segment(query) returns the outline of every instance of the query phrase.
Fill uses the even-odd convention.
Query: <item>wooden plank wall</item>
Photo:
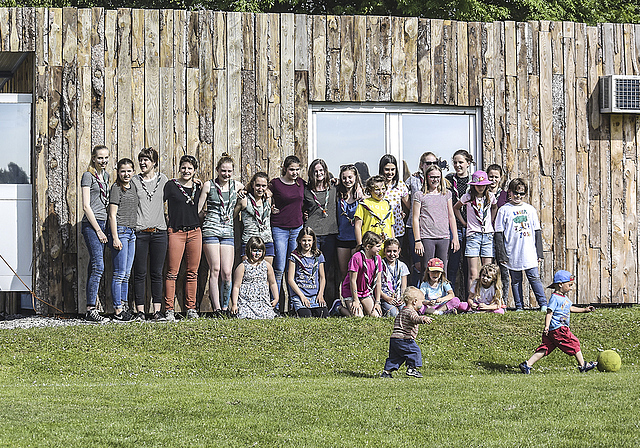
[[[544,242],[543,279],[548,284],[555,269],[565,268],[577,274],[577,302],[638,303],[638,273],[640,234],[637,229],[640,165],[638,161],[639,115],[600,115],[598,103],[598,76],[612,74],[640,74],[640,25],[602,24],[597,26],[549,21],[476,23],[396,17],[231,13],[206,11],[0,8],[0,43],[2,51],[32,51],[31,74],[20,74],[21,81],[33,79],[30,89],[17,79],[4,90],[34,92],[35,282],[37,293],[68,313],[83,309],[87,253],[78,227],[82,214],[78,184],[94,145],[104,143],[111,147],[113,164],[121,157],[134,157],[141,147],[151,145],[159,149],[161,170],[171,177],[176,174],[176,162],[183,153],[195,154],[201,161],[200,178],[211,178],[216,160],[224,150],[235,158],[238,177],[245,182],[258,168],[276,176],[284,156],[294,153],[307,160],[309,102],[390,102],[433,105],[481,106],[483,162],[502,164],[509,178],[524,177],[530,184],[529,200],[540,212]],[[110,309],[106,294],[100,297],[104,308]],[[536,305],[529,293],[528,304]]]

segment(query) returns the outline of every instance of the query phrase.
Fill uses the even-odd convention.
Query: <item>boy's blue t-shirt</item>
[[[453,289],[449,283],[450,282],[440,282],[435,286],[433,287],[426,281],[421,283],[420,289],[425,295],[425,300],[433,301],[445,296]]]
[[[570,320],[570,310],[572,303],[567,296],[557,293],[553,293],[548,304],[548,310],[552,310],[553,312],[549,328],[549,330],[554,330],[563,326],[569,326]]]

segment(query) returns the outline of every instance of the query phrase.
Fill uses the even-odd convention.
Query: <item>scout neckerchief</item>
[[[472,199],[471,203],[473,211],[481,226],[481,232],[484,233],[485,225],[485,219],[488,215],[489,201],[486,201],[484,197],[477,197]]]
[[[189,195],[179,181],[175,178],[171,179],[177,187],[182,193],[186,198],[186,203],[189,204],[195,205],[195,195],[197,187],[197,184],[193,183],[191,196]]]
[[[107,190],[107,180],[104,178],[107,171],[103,170],[102,173],[102,178],[98,175],[97,170],[94,170],[93,174],[96,180],[99,187],[100,193],[99,197],[102,202],[106,207],[108,203]]]
[[[298,264],[302,272],[307,278],[315,283],[315,277],[319,267],[318,257],[313,256],[314,262],[311,270],[306,266],[304,265],[301,254],[299,254],[297,250],[291,252],[291,256]]]
[[[158,172],[156,175],[157,180],[153,190],[153,192],[149,192],[144,179],[141,174],[138,174],[139,179],[143,189],[149,201],[151,201],[157,190],[160,182],[160,175]]]
[[[375,254],[373,258],[374,264],[374,270],[372,279],[369,277],[368,266],[366,262],[366,258],[364,250],[359,250],[362,257],[362,261],[363,267],[364,272],[365,284],[369,290],[366,297],[372,294],[377,280],[378,266],[378,254]]]
[[[354,221],[355,217],[353,216],[350,217],[347,212],[348,203],[347,203],[346,199],[340,199],[340,202],[341,216],[345,216],[351,226],[354,226]],[[355,216],[355,208],[353,212]]]
[[[221,219],[224,224],[228,224],[231,220],[233,207],[233,203],[232,198],[235,188],[235,181],[229,179],[229,202],[225,208],[224,200],[223,200],[221,187],[218,183],[216,178],[212,182],[215,188],[219,198],[220,202],[220,207]]]
[[[315,191],[311,189],[309,190],[311,193],[317,206],[319,207],[323,215],[323,217],[327,217],[327,210],[329,198],[329,186],[326,191],[325,201],[324,202],[324,207],[319,201]]]
[[[266,199],[262,198],[262,204],[263,210],[261,215],[258,210],[257,203],[254,197],[251,193],[247,193],[248,199],[253,209],[253,212],[259,231],[262,232],[266,230],[266,215],[269,210],[266,203]]]
[[[387,202],[389,209],[387,213],[384,218],[380,218],[371,208],[366,205],[365,200],[360,203],[378,222],[372,224],[372,227],[380,227],[381,229],[383,238],[385,239],[388,237],[384,231],[386,221],[392,213],[392,209],[391,205]],[[381,202],[383,201],[378,201]]]
[[[397,259],[395,262],[395,267],[393,271],[388,263],[387,264],[386,258],[382,258],[386,268],[386,272],[391,275],[393,289],[391,290],[392,294],[399,290],[401,285],[401,278],[399,274],[399,262]]]

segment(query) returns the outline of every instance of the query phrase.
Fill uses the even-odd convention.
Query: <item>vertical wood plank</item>
[[[23,15],[23,23],[22,36],[20,40],[22,41],[22,51],[29,52],[35,51],[35,44],[37,32],[36,23],[36,12],[34,7],[22,7]]]
[[[36,8],[35,15],[35,25],[38,31],[35,38],[35,63],[36,67],[45,67],[48,63],[48,33],[43,32],[40,30],[45,30],[48,26],[49,21],[48,14],[49,13],[48,9],[42,8]],[[2,49],[8,48],[5,44],[5,34],[7,32],[2,30],[6,23],[6,20],[0,20],[0,45]],[[3,17],[6,17],[6,12],[6,8],[0,8],[0,15],[2,15],[2,11],[5,10]],[[86,9],[82,10],[79,10],[79,18],[81,13],[86,15]],[[79,64],[81,63],[79,59]]]
[[[493,27],[494,32],[493,36],[495,56],[493,59],[495,82],[494,80],[495,96],[495,158],[496,162],[505,166],[505,156],[507,132],[505,96],[506,89],[505,66],[504,27],[504,23],[500,22],[494,22]]]
[[[466,22],[456,22],[457,28],[456,34],[457,38],[457,98],[455,98],[455,104],[459,106],[469,106],[469,77],[468,73],[469,69],[468,27]]]
[[[339,69],[339,89],[341,101],[353,101],[355,96],[354,89],[354,73],[355,69],[354,52],[353,43],[354,45],[354,20],[353,16],[342,16],[339,23],[340,27],[340,34],[342,42],[339,55],[340,64]]]
[[[445,99],[446,85],[444,68],[445,62],[445,48],[443,42],[444,24],[443,20],[433,19],[431,22],[431,46],[432,50],[433,84],[434,93],[433,102],[437,104],[445,104]]]
[[[327,65],[327,41],[326,16],[313,16],[313,29],[312,52],[312,57],[310,71],[310,100],[315,101],[324,101],[327,88],[326,63]],[[256,36],[256,49],[258,49],[258,35]],[[257,71],[256,76],[259,81],[259,74]],[[258,57],[260,57],[260,53],[257,51]]]
[[[531,150],[529,152],[530,194],[531,205],[537,210],[541,210],[541,183],[540,140],[540,103],[539,86],[540,84],[538,76],[530,75],[528,78],[529,91],[528,106],[528,111],[530,111],[530,117],[529,142]]]
[[[113,10],[106,10],[104,13],[105,31],[104,82],[104,112],[105,134],[105,145],[110,148],[112,156],[116,162],[120,158],[130,156],[130,150],[126,149],[121,155],[119,151],[119,142],[117,133],[118,129],[117,118],[117,103],[118,99],[117,82],[117,43],[116,39],[117,17],[117,11]]]
[[[458,74],[457,63],[457,28],[456,24],[446,20],[443,29],[443,42],[445,49],[445,77],[446,81],[445,102],[450,105],[455,105],[457,100],[457,78]]]
[[[311,52],[311,46],[310,37],[313,35],[309,33],[308,20],[313,20],[304,14],[296,14],[294,17],[294,26],[295,30],[294,35],[294,50],[295,54],[294,65],[294,70],[308,71],[309,67],[309,59]],[[243,68],[247,69],[249,68],[243,67]]]
[[[188,41],[187,30],[189,19],[187,11],[179,10],[173,11],[174,17],[174,60],[173,81],[174,85],[173,100],[174,107],[173,111],[173,136],[168,140],[173,142],[174,146],[167,149],[165,158],[161,160],[161,170],[170,177],[172,177],[174,168],[179,165],[179,159],[185,152],[187,147],[186,102],[187,95],[186,84],[187,46]]]
[[[243,35],[243,61],[242,70],[255,70],[255,14],[249,13],[243,13],[242,17]],[[305,69],[308,69],[309,65],[309,56],[311,41],[310,37],[311,21],[306,22],[307,44],[306,52],[307,50],[306,65]],[[296,17],[300,17],[298,14]]]
[[[421,18],[418,23],[417,50],[417,77],[418,99],[419,103],[430,103],[432,96],[432,86],[431,81],[432,75],[431,52],[431,33],[430,20]]]
[[[216,12],[213,15],[213,23],[212,46],[214,53],[214,58],[217,62],[212,73],[213,77],[212,82],[213,106],[213,142],[211,156],[210,154],[211,161],[206,163],[211,166],[204,165],[209,171],[210,177],[214,177],[214,156],[229,151],[228,140],[229,135],[228,118],[229,107],[228,102],[228,60],[225,54],[226,42],[226,13]]]
[[[340,89],[340,68],[341,64],[340,55],[342,45],[341,42],[340,16],[331,15],[327,17],[327,45],[326,49],[327,71],[327,90],[325,100],[337,102],[341,100]]]
[[[624,196],[624,181],[623,160],[624,156],[623,139],[623,117],[619,114],[613,114],[610,116],[611,130],[610,151],[611,157],[611,224],[612,228],[611,239],[611,244],[612,294],[611,298],[613,302],[625,302],[624,297],[624,289],[626,282],[626,276],[624,271],[625,259],[625,236],[624,205],[623,200]]]
[[[567,249],[578,249],[577,218],[577,176],[576,167],[577,163],[576,118],[576,88],[575,69],[576,65],[573,23],[566,21],[563,25],[564,69],[564,86],[565,100],[564,115],[565,139],[563,147],[565,162],[565,219],[563,224],[565,228],[565,240]]]
[[[137,152],[142,148],[132,148],[132,87],[131,42],[131,10],[127,8],[120,8],[117,12],[116,48],[117,54],[117,64],[116,71],[117,85],[116,89],[117,93],[117,112],[116,117],[117,127],[118,151],[119,157],[126,157],[135,161]]]
[[[589,222],[590,216],[589,204],[590,200],[589,195],[589,162],[587,120],[587,107],[588,97],[586,77],[577,77],[576,82],[576,135],[577,161],[576,165],[577,211],[577,229],[578,261],[577,274],[578,284],[577,293],[578,303],[591,303],[593,292],[589,290]],[[578,34],[580,30],[576,28],[576,50],[578,47]],[[577,60],[576,72],[580,62]]]
[[[495,103],[494,80],[489,78],[483,78],[483,112],[482,116],[483,128],[483,153],[484,163],[487,164],[496,163],[495,156]]]
[[[516,171],[516,161],[518,142],[518,107],[517,78],[514,76],[507,76],[506,81],[504,95],[505,100],[504,123],[505,130],[503,152],[504,167],[507,173],[511,173]]]
[[[227,13],[220,11],[214,11],[212,18],[212,37],[213,59],[213,69],[223,69],[227,67],[226,48],[226,19]]]
[[[391,21],[391,17],[380,17],[379,24],[379,63],[378,68],[379,82],[378,101],[391,101],[391,81],[392,65],[391,58],[392,52]]]
[[[92,108],[91,112],[92,122],[92,129],[91,133],[92,141],[92,147],[100,144],[104,144],[104,17],[102,8],[92,8],[92,26],[91,43],[92,47],[91,54],[92,80]]]
[[[282,142],[281,125],[281,116],[282,112],[281,101],[280,44],[280,18],[278,14],[268,14],[268,31],[271,41],[268,51],[268,70],[267,74],[268,84],[268,132],[267,136],[269,165],[269,171],[270,177],[274,177],[278,175],[284,158]]]
[[[280,17],[280,63],[281,85],[281,145],[284,155],[289,155],[294,154],[295,148],[295,136],[294,132],[295,126],[295,85],[294,56],[294,18],[292,14],[281,14]],[[301,159],[302,165],[306,166],[306,159]],[[351,72],[350,79],[354,79]],[[346,15],[343,20],[347,19]]]
[[[366,56],[367,52],[366,48],[367,42],[367,21],[365,16],[354,16],[353,39],[353,51],[354,73],[354,81],[353,79],[354,88],[353,101],[365,101],[367,94],[367,76],[366,72],[367,68],[366,63],[367,61]]]
[[[233,160],[239,162],[241,159],[241,128],[242,112],[241,108],[242,84],[241,70],[243,61],[242,50],[243,31],[242,26],[242,13],[229,12],[227,15],[227,73],[228,79],[227,84],[228,92],[227,96],[228,114],[227,130],[228,138],[227,152],[232,156]],[[293,15],[290,15],[291,19],[291,28],[286,32],[291,33],[291,45],[290,64],[293,65],[294,54],[293,53]],[[293,103],[293,91],[291,93],[291,103]],[[225,113],[221,109],[217,113]]]
[[[78,219],[76,206],[78,199],[76,129],[77,120],[76,111],[77,59],[77,8],[63,8],[63,61],[62,86],[63,124],[62,137],[62,157],[67,159],[66,174],[66,186],[64,208],[68,218],[61,223],[64,248],[63,263],[64,275],[62,281],[64,305],[64,311],[71,313],[77,312],[77,245],[77,225]]]
[[[308,72],[304,71],[295,71],[295,126],[294,130],[295,136],[295,155],[304,163],[309,159],[308,150]]]
[[[217,110],[214,104],[215,98],[214,90],[218,87],[214,84],[218,79],[214,72],[215,65],[213,44],[214,24],[213,11],[199,11],[198,26],[200,39],[199,46],[199,73],[200,77],[199,92],[199,114],[198,118],[199,128],[199,137],[198,152],[194,153],[200,162],[199,174],[204,179],[209,180],[212,175],[214,132],[214,124],[215,114]],[[222,151],[226,151],[226,147],[218,146]],[[226,91],[217,92],[226,96]],[[216,39],[217,43],[221,39]]]
[[[47,170],[48,162],[48,125],[49,119],[48,114],[49,66],[37,66],[37,71],[35,81],[34,129],[35,139],[34,164],[34,213],[35,217],[34,234],[35,239],[34,254],[33,282],[36,294],[40,297],[49,297],[48,242],[46,219],[48,215],[48,200],[47,196],[48,182]],[[36,308],[41,312],[49,313],[55,311],[37,303]]]
[[[159,10],[144,10],[145,57],[144,78],[144,85],[145,147],[159,148],[159,32]]]
[[[256,169],[269,172],[267,135],[268,131],[267,118],[268,111],[267,107],[268,99],[268,60],[267,56],[268,18],[267,14],[256,14],[256,38],[255,42],[256,46],[255,77],[256,86],[255,90],[256,106],[256,134],[255,138],[256,156]],[[320,45],[318,35],[323,28],[320,24],[319,16],[314,16],[313,40],[314,44],[311,75],[318,84],[322,79],[322,86],[326,84],[326,75],[324,71],[324,63],[322,63],[322,71],[315,75],[320,59],[326,62],[326,52],[322,49],[322,58],[319,57]],[[322,96],[314,99],[319,100],[324,99],[325,88],[321,87]],[[323,39],[323,49],[326,46]],[[315,86],[320,88],[320,83]]]
[[[200,142],[199,135],[199,111],[200,99],[199,90],[200,68],[186,68],[186,90],[186,99],[185,103],[186,107],[186,145],[184,149],[184,154],[195,155],[199,154],[199,146]],[[174,157],[178,158],[182,155],[178,153]],[[176,165],[173,170],[178,170]]]
[[[549,33],[541,31],[539,34],[539,61],[540,73],[539,77],[540,81],[540,142],[541,164],[543,175],[551,175],[553,167],[553,101],[552,84],[553,68],[551,62],[551,37]]]
[[[49,26],[48,30],[49,44],[49,65],[56,66],[62,66],[62,8],[49,8]],[[17,33],[12,31],[12,41],[14,37],[17,41]],[[13,48],[17,47],[17,43],[12,43],[11,46]]]
[[[172,10],[165,9],[161,9],[159,17],[159,47],[160,45],[159,54],[160,59],[159,62],[161,68],[169,68],[174,66],[174,41],[173,43],[174,35],[174,14]]]
[[[469,106],[480,106],[482,103],[482,96],[481,92],[482,88],[481,82],[482,72],[482,61],[481,57],[482,41],[482,30],[481,25],[477,22],[472,22],[468,24],[468,61],[469,67],[468,71],[469,93]]]

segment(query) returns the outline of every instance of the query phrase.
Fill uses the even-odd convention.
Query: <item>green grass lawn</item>
[[[577,446],[637,446],[640,420],[640,307],[609,310],[572,316],[573,332],[580,338],[586,360],[595,360],[598,350],[613,348],[620,353],[624,365],[619,373],[578,373],[573,358],[557,352],[535,364],[533,375],[520,375],[517,366],[539,343],[543,314],[531,312],[490,315],[441,316],[431,325],[421,327],[418,342],[424,354],[423,379],[409,379],[400,371],[391,381],[378,378],[386,356],[392,320],[352,319],[307,320],[279,319],[270,322],[204,319],[167,324],[121,324],[0,331],[0,446],[262,446],[380,446],[387,447],[424,446]]]

